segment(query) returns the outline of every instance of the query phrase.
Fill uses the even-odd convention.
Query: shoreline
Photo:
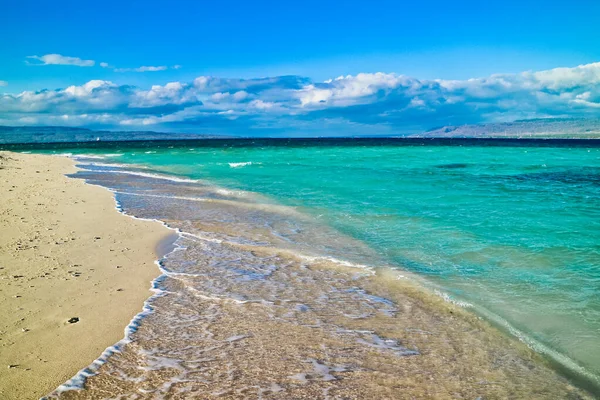
[[[516,352],[535,363],[538,367],[543,369],[548,362],[545,358],[529,349],[515,338],[505,334],[502,330],[487,321],[478,321],[479,317],[474,313],[447,302],[442,298],[432,293],[428,293],[425,288],[406,282],[393,283],[388,281],[391,275],[393,280],[397,280],[396,274],[400,271],[377,272],[366,286],[371,288],[368,293],[377,293],[386,288],[400,288],[399,297],[407,296],[411,297],[424,307],[428,313],[437,311],[451,314],[456,311],[459,315],[449,318],[453,320],[459,317],[458,326],[468,326],[482,331],[477,336],[488,336],[487,340],[499,341],[512,348],[511,353]],[[116,351],[120,351],[129,342],[129,334],[137,329],[136,324],[139,320],[152,312],[152,303],[160,290],[154,287],[154,295],[146,293],[143,311],[138,307],[135,315],[128,323],[121,326],[121,335],[98,352],[91,361],[79,368],[74,372],[41,395],[50,394],[58,395],[63,390],[69,390],[70,377],[76,380],[72,382],[77,387],[77,378],[85,378],[87,367],[94,365],[98,368],[92,368],[94,373],[104,365],[103,361]],[[170,227],[163,221],[140,218],[121,211],[118,202],[116,211],[135,220],[152,223],[157,222],[163,225],[169,232],[156,242],[154,249],[154,262],[161,265],[155,260],[171,252],[166,249],[173,248],[173,243],[181,237],[181,233],[173,234],[173,230],[179,230]],[[88,184],[81,180],[83,184],[92,187],[96,187],[107,193],[115,204],[114,194],[102,186],[92,184]],[[323,268],[335,270],[339,268],[324,264]],[[153,283],[157,283],[156,278],[160,278],[160,272],[154,275]],[[71,395],[85,397],[84,393],[75,394],[71,391]],[[122,337],[123,326],[125,326],[125,338]],[[394,298],[394,294],[388,293],[388,298]],[[70,181],[77,181],[79,180],[64,177]],[[377,282],[381,283],[382,287],[373,284]],[[52,156],[31,156],[35,157],[50,157]],[[133,331],[129,330],[133,323]],[[391,332],[396,329],[387,328]],[[2,381],[2,374],[0,374],[0,381]],[[55,393],[50,392],[57,388]],[[457,333],[461,330],[456,328]],[[52,157],[53,160],[59,157]],[[74,163],[73,159],[68,160]],[[345,270],[349,268],[341,268]]]
[[[123,329],[142,308],[145,300],[151,295],[150,282],[161,274],[154,263],[164,250],[161,244],[173,232],[159,223],[128,218],[116,209],[114,195],[109,191],[66,176],[77,171],[73,159],[40,155],[0,152],[0,188],[2,192],[0,242],[0,397],[7,399],[39,398],[49,393],[94,361],[105,349],[123,339]]]

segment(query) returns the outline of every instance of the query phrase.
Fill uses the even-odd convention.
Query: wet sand
[[[257,221],[271,217],[259,211],[217,201],[193,201],[212,193],[212,188],[178,183],[169,188],[165,180],[126,175],[85,175],[89,180],[112,179],[107,185],[124,187],[130,195],[121,197],[132,215],[149,218],[156,216],[183,232],[176,243],[179,248],[162,259],[163,276],[154,283],[159,294],[148,301],[153,310],[129,336],[129,341],[76,390],[56,390],[49,397],[66,399],[140,398],[199,399],[479,399],[576,399],[591,398],[552,369],[539,355],[468,311],[435,296],[394,270],[352,268],[330,259],[305,257],[280,245]],[[16,249],[30,244],[13,233],[1,253],[32,260],[34,253],[58,258],[60,246],[81,240],[80,260],[71,255],[63,269],[57,260],[20,278],[14,278],[19,272],[0,270],[11,285],[0,282],[7,304],[9,333],[3,333],[0,359],[18,366],[0,372],[1,384],[14,392],[20,383],[48,385],[35,394],[47,394],[123,337],[123,329],[148,295],[149,280],[157,275],[151,264],[156,256],[148,246],[131,253],[133,245],[126,240],[138,240],[154,226],[153,244],[165,235],[162,227],[129,218],[116,214],[111,193],[98,187],[85,186],[81,180],[63,178],[61,174],[72,171],[71,160],[8,154],[23,164],[39,160],[40,175],[49,173],[31,188],[20,190],[31,211],[40,200],[27,199],[37,188],[47,196],[48,189],[42,189],[45,179],[95,191],[88,199],[74,194],[35,213],[35,218],[49,218],[44,223],[28,216],[36,234],[47,239],[34,239],[35,249]],[[47,226],[58,230],[58,221],[74,215],[73,204],[81,213],[75,220],[84,219],[94,208],[101,222],[109,211],[134,232],[84,231],[84,227],[100,228],[100,221],[72,228],[55,237],[42,230]],[[41,311],[34,314],[14,297],[19,279],[23,279],[22,290],[51,281],[43,299],[32,295],[31,304],[56,313],[42,327],[34,324],[42,320]],[[5,349],[20,345],[19,339],[36,332],[52,332],[51,344],[43,355],[33,346],[10,352],[16,361],[5,360]],[[134,290],[125,284],[135,279],[140,279],[137,301],[121,319],[111,305],[126,308],[121,296]],[[93,266],[94,255],[105,261],[116,253],[122,258],[110,263],[106,276],[97,274],[104,264]],[[26,224],[14,210],[16,200],[6,205],[2,217],[16,215],[11,225]],[[124,279],[124,258],[139,260],[137,272]],[[89,307],[107,306],[93,323]],[[156,196],[163,190],[179,195],[166,198]],[[2,398],[33,398],[5,392]],[[109,323],[116,327],[105,334],[97,334]],[[55,337],[68,337],[67,346],[61,346]],[[82,318],[75,325],[67,322],[72,315]],[[90,292],[96,292],[97,300],[86,300]],[[79,276],[69,272],[75,262]],[[43,357],[34,368],[27,365]],[[74,331],[94,325],[89,331]],[[16,359],[27,353],[30,359]],[[6,169],[0,172],[9,181]],[[100,199],[111,200],[106,206]]]
[[[76,171],[73,160],[67,158],[0,152],[0,331],[0,398],[5,400],[38,398],[50,392],[98,357],[104,349],[123,338],[125,327],[150,295],[150,282],[160,273],[155,264],[157,243],[173,232],[156,222],[136,220],[116,211],[113,195],[108,191],[65,176]],[[75,317],[77,322],[69,323]]]
[[[539,356],[521,344],[501,334],[473,315],[417,289],[393,275],[375,275],[322,262],[307,268],[301,260],[291,261],[288,254],[275,255],[267,251],[261,255],[273,263],[284,262],[284,267],[276,270],[269,279],[272,286],[258,281],[241,283],[220,268],[211,269],[212,260],[203,259],[204,275],[169,276],[162,284],[168,294],[155,299],[152,303],[155,310],[132,336],[133,341],[112,357],[87,382],[84,390],[58,391],[51,397],[65,400],[115,397],[151,399],[456,399],[581,399],[589,397],[550,369]],[[232,300],[230,292],[243,300]],[[221,290],[206,290],[219,285]]]

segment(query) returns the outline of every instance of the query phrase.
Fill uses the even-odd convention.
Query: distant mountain
[[[109,141],[132,141],[155,140],[175,140],[198,139],[221,138],[221,136],[198,134],[189,134],[169,133],[146,131],[96,131],[91,129],[51,126],[31,127],[18,127],[0,126],[0,144],[25,143],[53,143],[76,142]]]
[[[522,120],[506,123],[493,123],[473,125],[451,126],[445,126],[427,131],[422,133],[410,135],[409,137],[448,138],[566,138],[589,139],[600,139],[600,119],[576,119],[555,118],[551,119],[540,119]]]
[[[517,120],[513,122],[455,126],[445,126],[402,137],[417,138],[541,138],[582,139],[600,139],[600,119],[577,119],[556,118],[548,119]],[[89,129],[52,126],[30,127],[16,127],[0,126],[0,144],[31,143],[50,143],[110,141],[178,140],[235,138],[234,136],[214,135],[187,133],[171,133],[147,131],[98,131]]]

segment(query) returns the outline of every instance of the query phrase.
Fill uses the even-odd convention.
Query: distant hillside
[[[50,143],[73,142],[110,141],[122,141],[133,140],[137,141],[146,140],[176,140],[216,138],[221,136],[216,136],[196,134],[188,134],[166,133],[147,131],[119,131],[115,132],[109,131],[98,131],[82,128],[60,127],[45,126],[39,127],[16,127],[0,126],[0,144],[23,143]]]
[[[430,130],[426,132],[412,135],[408,137],[451,138],[455,137],[460,138],[578,138],[576,139],[592,138],[596,139],[600,138],[600,119],[569,119],[557,118],[555,119],[541,119],[521,120],[508,123],[494,123],[473,125],[453,126],[446,126]]]
[[[402,137],[417,138],[526,138],[595,139],[600,139],[600,119],[557,119],[540,119],[522,120],[506,123],[493,123],[473,125],[451,126],[445,126]],[[147,131],[99,131],[81,128],[44,126],[40,127],[14,127],[0,126],[0,144],[27,143],[50,143],[110,141],[176,140],[228,138],[236,138],[232,136],[223,136],[188,133],[171,133]],[[364,136],[369,136],[367,131]]]

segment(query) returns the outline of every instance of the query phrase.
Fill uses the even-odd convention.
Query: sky
[[[600,32],[597,28],[600,1],[462,1],[422,0],[418,2],[382,1],[304,1],[300,2],[232,1],[60,1],[0,1],[0,125],[59,125],[118,130],[145,130],[267,136],[368,135],[413,133],[439,126],[553,117],[600,118]]]

